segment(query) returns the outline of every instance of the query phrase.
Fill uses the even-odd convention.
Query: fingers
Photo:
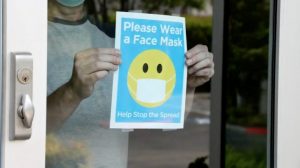
[[[194,87],[194,88],[199,86],[202,85],[210,80],[210,78],[208,77],[202,77],[202,78],[191,76],[190,78],[189,76],[188,83],[189,87]]]
[[[197,45],[188,51],[186,53],[186,57],[189,58],[190,58],[200,53],[201,52],[208,52],[208,49],[206,45],[203,45],[199,44]]]
[[[121,64],[121,60],[120,56],[108,55],[97,55],[99,56],[95,58],[95,61],[98,61],[111,63],[117,65]]]
[[[92,56],[84,60],[80,61],[81,66],[84,67],[90,67],[91,65],[96,64],[102,62],[108,63],[118,66],[120,63],[121,65],[121,58],[119,57],[114,56],[110,55],[99,55],[95,56]],[[91,70],[86,70],[89,71]],[[111,70],[110,68],[109,70]],[[113,68],[112,70],[114,70]]]
[[[198,76],[211,78],[214,74],[214,69],[210,67],[209,68],[205,68],[198,71],[192,74],[194,76]]]
[[[103,70],[113,71],[117,69],[117,65],[121,64],[120,52],[119,50],[110,48],[104,48],[102,49],[90,49],[84,50],[76,54],[74,60],[76,67],[82,71],[88,74],[98,71]]]
[[[99,80],[105,77],[109,72],[109,71],[116,70],[121,62],[120,55],[120,51],[116,49],[108,48],[98,49],[100,48],[94,48],[92,49],[87,49],[79,52],[75,54],[74,60],[73,71],[70,81],[73,90],[79,97],[83,99],[91,95],[93,91],[95,83]]]
[[[92,49],[87,49],[79,52],[77,53],[76,54],[74,60],[75,58],[75,61],[85,60],[91,57],[97,57],[107,55],[118,57],[120,57],[120,50],[111,48],[90,48]]]
[[[193,74],[198,71],[201,70],[206,69],[204,68],[212,69],[214,68],[214,64],[211,58],[210,59],[209,57],[205,59],[197,62],[197,63],[193,65],[188,68],[188,72],[189,74]]]
[[[189,72],[192,73],[196,71],[199,69],[203,68],[207,66],[211,66],[209,65],[213,63],[213,54],[209,52],[207,46],[198,44],[200,45],[197,45],[191,49],[186,53],[186,63],[189,68],[191,68],[191,70],[193,72]]]
[[[197,87],[201,85],[210,80],[210,79],[214,74],[214,69],[213,54],[209,52],[207,46],[198,44],[200,45],[197,45],[191,49],[186,53],[186,63],[188,67],[188,75],[189,73],[188,80],[188,85],[191,87]]]
[[[86,75],[87,74],[91,74],[98,71],[114,71],[118,69],[118,66],[109,62],[102,62],[98,61],[100,62],[94,62],[86,65],[82,67],[82,68]]]
[[[88,80],[89,80],[93,83],[94,83],[103,78],[108,74],[108,71],[99,71],[95,72],[89,75]]]
[[[120,56],[120,52],[118,49],[108,48],[91,48],[93,49],[88,49],[81,51],[77,53],[76,54],[74,58],[74,68],[72,76],[72,81],[80,81],[79,83],[82,85],[88,85],[92,87],[95,82],[100,79],[104,77],[108,74],[109,71],[113,71],[117,70],[118,66],[121,62]]]
[[[98,55],[97,55],[93,57],[91,57],[91,61],[96,62],[106,62],[111,63],[117,65],[119,65],[121,63],[121,59],[120,56],[111,55],[105,54],[100,54]]]
[[[197,54],[191,57],[192,58],[187,58],[186,60],[186,64],[189,66],[191,66],[200,62],[207,59],[210,59],[212,63],[213,58],[213,54],[208,52],[201,52]]]
[[[191,75],[196,76],[211,77],[214,73],[214,69],[213,54],[209,52],[207,46],[198,44],[200,45],[197,45],[188,51],[186,54],[187,60],[186,58],[186,63],[188,66],[188,73]]]

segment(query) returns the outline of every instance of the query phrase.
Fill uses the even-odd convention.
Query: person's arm
[[[187,87],[186,92],[186,97],[185,112],[185,118],[187,118],[187,117],[190,112],[192,108],[194,96],[195,88],[193,88]]]
[[[62,126],[65,121],[76,109],[82,100],[90,96],[94,90],[94,86],[96,82],[102,79],[107,75],[109,71],[117,70],[118,66],[121,62],[120,55],[120,51],[116,49],[108,49],[89,49],[79,52],[75,55],[74,60],[73,72],[70,81],[60,87],[55,91],[47,97],[47,131],[53,131],[57,130]]]
[[[188,77],[187,81],[186,100],[186,110],[185,117],[187,117],[192,107],[194,96],[194,94],[196,87],[203,85],[205,83],[210,80],[210,79],[214,74],[214,69],[213,54],[209,52],[207,46],[203,45],[196,45],[196,46],[189,50],[186,54],[186,64],[188,67]]]
[[[67,118],[72,114],[80,103],[81,99],[75,94],[71,88],[69,83],[66,83],[59,88],[47,97],[47,130],[49,131],[53,131],[59,129]]]

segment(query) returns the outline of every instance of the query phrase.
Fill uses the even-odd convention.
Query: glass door
[[[211,45],[212,1],[164,1],[156,2],[145,0],[106,1],[102,0],[87,1],[79,0],[70,1],[66,0],[29,0],[25,1],[3,0],[1,4],[1,69],[0,73],[1,81],[1,168],[29,167],[36,168],[48,167],[79,168],[101,167],[110,168],[182,167],[209,166],[208,160],[215,161],[210,166],[219,165],[227,167],[242,166],[267,167],[267,160],[274,160],[274,166],[292,167],[299,164],[296,153],[299,140],[296,128],[298,115],[297,108],[298,77],[296,68],[299,60],[295,53],[299,53],[298,41],[299,27],[296,17],[298,2],[287,1],[280,6],[278,1],[274,6],[268,1],[251,2],[230,0],[225,5],[221,2],[215,11],[225,8],[225,15],[218,15],[220,20],[215,20],[223,28],[215,31],[221,38],[222,45],[218,46],[218,40]],[[213,45],[218,54],[216,82],[220,82],[215,87],[218,97],[213,97],[219,106],[211,114],[210,103],[210,82],[196,88],[193,100],[186,101],[191,107],[184,130],[169,131],[153,130],[136,130],[132,132],[109,129],[112,72],[107,71],[115,70],[117,65],[121,63],[120,54],[114,48],[114,22],[116,10],[175,15],[180,15],[186,18],[189,49],[200,43],[208,46],[209,52]],[[32,94],[30,98],[34,108],[34,115],[32,125],[28,121],[22,108],[15,108],[14,105],[23,105],[27,102],[23,95],[16,97],[16,84],[32,84]],[[82,77],[82,73],[100,60],[105,72],[96,74],[96,78],[102,79],[90,86],[87,78]],[[277,83],[269,84],[268,63],[268,46],[269,40],[278,37],[282,37],[271,47],[275,61],[271,63],[278,74],[272,74]],[[16,55],[31,55],[33,68],[29,74],[15,67]],[[14,128],[12,116],[16,118],[32,135],[14,139],[12,133]],[[274,134],[269,135],[267,124],[270,119],[268,93],[271,84],[272,93],[278,94],[278,99],[272,99],[272,110],[276,110],[275,118],[271,118]],[[270,8],[275,7],[287,13],[279,13],[280,20],[276,28],[270,26],[269,18]],[[274,148],[267,159],[268,135],[273,143]],[[210,130],[214,132],[213,139],[209,140]],[[262,13],[250,12],[255,10],[263,12],[265,17],[261,17]],[[279,35],[270,39],[270,33]],[[277,68],[276,60],[281,67],[280,72]],[[86,59],[96,55],[103,57]],[[78,82],[86,89],[79,88]],[[223,27],[223,18],[227,27]],[[245,20],[244,15],[251,18]],[[279,24],[283,25],[279,31]],[[211,122],[211,115],[215,117]],[[227,117],[221,118],[226,113]],[[209,143],[215,143],[209,147]],[[225,75],[224,70],[228,70]]]
[[[183,130],[166,131],[158,130],[135,130],[130,132],[122,130],[114,130],[109,128],[110,111],[112,87],[112,80],[113,72],[125,58],[114,49],[115,16],[117,11],[132,11],[156,14],[179,15],[186,18],[188,49],[195,47],[199,43],[207,46],[204,52],[211,51],[212,17],[212,2],[208,0],[186,1],[160,1],[138,0],[106,1],[101,0],[87,1],[77,0],[73,1],[61,0],[51,0],[48,6],[48,66],[47,111],[47,143],[46,168],[56,167],[127,168],[135,168],[168,167],[177,168],[199,166],[207,166],[209,158],[210,110],[210,83],[197,87],[193,98],[186,101],[191,111],[185,121],[185,126]],[[98,76],[97,82],[88,77],[97,71]],[[93,69],[97,65],[97,70]]]

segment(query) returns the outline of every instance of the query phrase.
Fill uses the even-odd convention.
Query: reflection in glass
[[[225,101],[226,111],[226,151],[225,155],[227,168],[236,167],[250,168],[251,167],[262,168],[266,167],[267,149],[267,96],[268,50],[269,26],[269,0],[260,1],[256,0],[252,1],[242,0],[230,0],[226,13],[228,16],[226,21],[228,40],[225,45],[226,51],[224,54],[226,67],[226,72],[225,76],[226,80],[226,97]]]
[[[48,83],[47,90],[48,94],[47,101],[47,129],[48,133],[47,154],[47,168],[55,167],[68,168],[96,168],[100,167],[115,168],[126,168],[127,164],[128,134],[119,130],[112,130],[108,128],[110,113],[112,85],[112,71],[107,74],[107,70],[113,70],[112,58],[118,57],[118,53],[113,50],[114,46],[114,40],[106,35],[88,20],[85,14],[85,9],[82,4],[75,7],[70,7],[66,5],[62,5],[56,1],[49,1],[49,8],[48,37]],[[102,82],[96,82],[99,77]],[[68,1],[68,4],[76,1]],[[117,60],[114,64],[120,63]]]

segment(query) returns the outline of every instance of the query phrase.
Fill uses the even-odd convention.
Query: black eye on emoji
[[[149,64],[145,63],[143,65],[143,72],[146,73],[147,73],[148,69],[148,65]]]
[[[162,72],[163,68],[161,64],[158,64],[157,67],[157,72],[160,73]]]

